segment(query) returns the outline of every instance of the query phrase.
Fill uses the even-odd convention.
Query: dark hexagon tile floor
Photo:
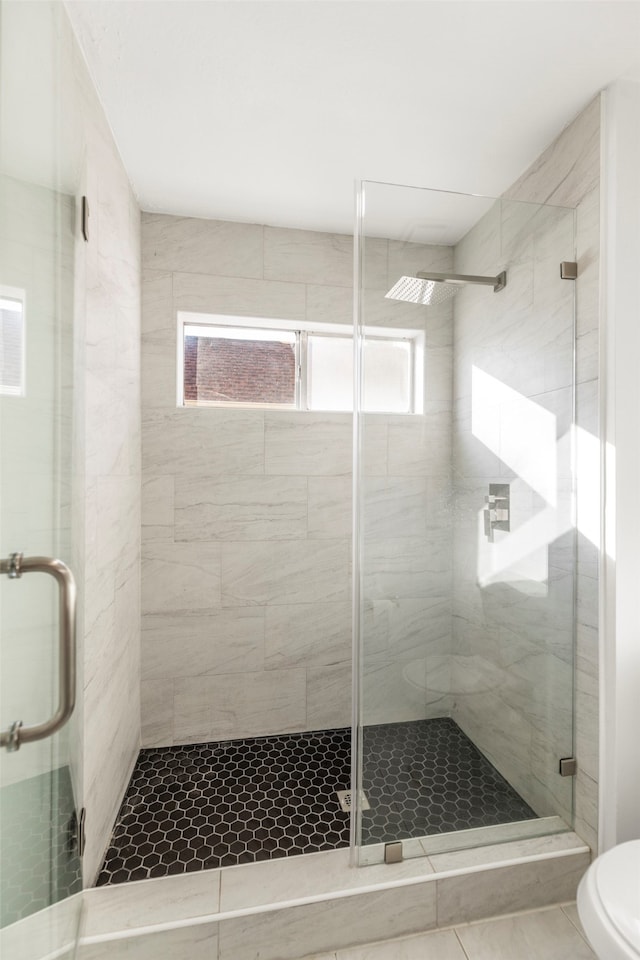
[[[340,811],[334,792],[350,787],[350,730],[334,730],[189,746],[141,750],[97,885],[163,876],[330,849],[349,845],[349,815]]]
[[[363,733],[363,788],[372,809],[362,814],[363,843],[375,843],[531,819],[537,816],[451,718],[424,720],[365,727]]]
[[[351,730],[333,730],[176,747],[141,750],[97,885],[150,878],[332,849],[349,845],[349,816],[339,809],[336,791],[350,788]],[[439,719],[365,727],[363,742],[364,785],[372,810],[363,814],[363,842],[371,843],[531,818],[536,816],[451,719]]]

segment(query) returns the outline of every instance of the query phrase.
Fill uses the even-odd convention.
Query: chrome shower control
[[[494,542],[494,531],[499,530],[507,532],[510,530],[510,489],[508,484],[489,484],[489,493],[485,498],[485,507],[483,512],[484,522],[484,533],[490,542]]]

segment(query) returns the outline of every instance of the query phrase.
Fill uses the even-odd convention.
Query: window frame
[[[349,324],[304,321],[203,313],[191,311],[177,310],[176,403],[178,408],[266,409],[300,413],[353,413],[353,407],[349,410],[326,410],[309,407],[308,348],[308,336],[313,336],[344,339],[353,342],[353,329]],[[295,404],[285,404],[233,401],[184,402],[184,340],[186,327],[213,327],[231,329],[235,327],[246,330],[266,330],[274,333],[295,334],[295,354],[296,376]],[[388,341],[407,341],[410,347],[409,364],[409,381],[410,409],[404,412],[388,411],[374,411],[377,415],[410,416],[423,413],[424,407],[424,331],[418,329],[383,327],[363,327],[365,339]]]

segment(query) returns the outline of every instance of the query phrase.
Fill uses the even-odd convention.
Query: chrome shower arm
[[[506,271],[503,271],[495,277],[473,275],[469,275],[427,272],[419,272],[415,275],[418,279],[462,285],[469,284],[478,284],[489,285],[493,287],[494,292],[498,292],[506,287]]]

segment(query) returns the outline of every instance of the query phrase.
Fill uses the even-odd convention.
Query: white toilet
[[[615,847],[598,857],[587,870],[579,886],[577,897],[578,912],[584,929],[593,949],[600,960],[640,960],[640,840],[634,840]]]

